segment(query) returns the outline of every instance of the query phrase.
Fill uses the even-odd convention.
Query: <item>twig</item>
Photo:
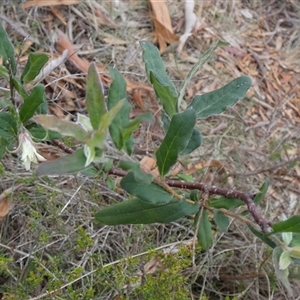
[[[163,182],[158,176],[155,182],[159,184],[168,191],[170,191],[170,187],[174,187],[188,189],[196,189],[211,194],[223,196],[230,198],[234,198],[238,199],[242,201],[247,205],[249,212],[260,227],[263,232],[267,233],[272,231],[270,224],[261,214],[258,210],[253,200],[254,200],[255,194],[251,194],[235,190],[220,188],[212,185],[208,185],[203,183],[191,183],[172,180],[167,179]],[[109,169],[109,174],[118,176],[123,177],[127,175],[127,172],[120,169],[114,168]],[[55,141],[55,144],[68,153],[73,150],[67,147],[63,147],[64,144],[58,141]],[[177,196],[176,192],[172,192],[172,194]]]
[[[253,200],[256,194],[251,194],[235,190],[227,189],[201,183],[191,183],[165,179],[165,183],[170,187],[174,187],[193,190],[196,189],[211,194],[223,196],[230,198],[235,198],[243,201],[247,206],[250,213],[256,222],[260,227],[262,231],[266,233],[272,231],[269,222],[265,220],[258,210]],[[114,168],[113,168],[108,172],[111,174],[123,177],[128,173],[124,171]]]

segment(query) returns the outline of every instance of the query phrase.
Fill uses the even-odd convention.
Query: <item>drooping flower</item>
[[[36,163],[38,163],[38,161],[45,161],[46,159],[41,155],[37,152],[35,144],[32,139],[30,134],[26,130],[26,132],[20,134],[19,137],[19,146],[17,150],[16,151],[22,150],[21,151],[21,158],[22,162],[25,167],[26,170],[29,171],[31,166],[31,162]]]

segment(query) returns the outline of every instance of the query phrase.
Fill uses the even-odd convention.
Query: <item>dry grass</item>
[[[204,137],[203,146],[188,159],[182,173],[190,169],[187,163],[218,161],[222,168],[221,174],[216,168],[204,168],[197,176],[197,180],[255,193],[266,177],[271,179],[272,185],[260,208],[270,221],[277,221],[284,213],[288,216],[299,214],[300,176],[299,163],[288,163],[299,156],[300,89],[297,78],[300,68],[299,40],[300,10],[295,1],[197,1],[196,11],[204,27],[189,39],[180,58],[171,51],[162,56],[168,72],[176,85],[180,85],[193,64],[214,41],[220,38],[228,41],[239,53],[219,49],[209,63],[197,74],[188,88],[187,102],[197,93],[208,92],[243,74],[251,76],[253,83],[247,98],[223,114],[198,123]],[[0,256],[9,260],[0,259],[0,266],[3,270],[0,281],[0,299],[11,299],[152,299],[143,292],[135,294],[132,279],[140,280],[151,268],[146,264],[160,257],[162,249],[178,249],[185,240],[191,256],[193,232],[192,221],[188,219],[166,225],[136,226],[101,226],[93,222],[93,215],[98,209],[123,200],[126,196],[119,190],[112,191],[106,187],[106,178],[89,179],[81,175],[43,179],[33,177],[24,171],[16,158],[8,155],[3,162],[6,170],[1,179],[3,190],[19,183],[25,183],[23,189],[14,194],[10,214],[0,225]],[[56,54],[55,37],[56,28],[62,29],[76,47],[78,55],[89,62],[94,61],[105,66],[114,65],[125,77],[142,84],[147,84],[138,40],[153,40],[153,26],[149,4],[145,1],[123,1],[117,10],[111,2],[81,1],[79,5],[60,7],[57,16],[49,7],[22,9],[21,2],[2,1],[1,14],[10,18],[15,26],[7,25],[7,30],[17,50],[24,46],[21,28],[39,42],[28,46],[28,51],[20,55],[20,67],[25,66],[23,59],[30,50]],[[187,281],[177,285],[188,289],[190,293],[173,299],[200,299],[201,295],[211,299],[225,299],[226,295],[240,299],[287,299],[284,288],[276,281],[269,250],[240,223],[233,220],[227,233],[216,232],[214,246],[204,254],[197,247],[193,258],[186,254],[176,257],[174,264],[182,258],[184,264],[176,276],[183,274]],[[47,95],[51,112],[61,117],[72,119],[76,111],[84,111],[84,74],[68,61],[51,74],[53,83],[59,77],[73,78],[75,82],[65,81],[62,90],[50,85]],[[173,25],[177,26],[185,18],[183,1],[167,1]],[[137,139],[142,148],[155,143],[150,132],[142,128],[137,134]],[[101,3],[113,23],[104,25],[96,14],[97,4]],[[145,109],[155,113],[157,105],[149,95],[142,95]],[[295,280],[292,285],[296,296],[300,293],[300,283]],[[133,106],[140,110],[134,94],[129,92]],[[168,272],[156,266],[153,270],[158,273]],[[165,279],[161,286],[172,284]],[[185,28],[179,26],[177,30],[181,34]],[[73,95],[65,94],[68,89]],[[61,155],[56,148],[55,153]]]

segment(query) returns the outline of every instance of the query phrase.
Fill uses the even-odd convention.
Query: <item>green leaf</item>
[[[256,205],[263,199],[267,192],[268,188],[270,185],[270,179],[267,178],[264,182],[260,188],[258,193],[257,194],[254,199],[254,202]]]
[[[154,88],[156,95],[162,104],[164,109],[167,114],[171,117],[177,112],[176,106],[177,100],[177,94],[174,95],[171,91],[169,86],[166,86],[161,83],[157,74],[151,70],[150,73],[150,81]]]
[[[58,175],[71,174],[86,170],[90,170],[90,169],[94,170],[94,174],[98,172],[91,166],[90,166],[86,168],[85,167],[86,158],[83,151],[83,148],[80,148],[73,153],[59,158],[53,161],[41,163],[38,167],[36,171],[36,175],[39,176],[54,175]]]
[[[125,102],[125,98],[124,100],[119,101],[116,105],[112,107],[109,111],[102,115],[99,126],[99,130],[107,130],[115,117],[116,117],[117,114],[121,109]]]
[[[121,131],[122,127],[128,124],[130,120],[130,115],[131,107],[130,103],[126,99],[127,94],[126,91],[126,82],[119,72],[113,68],[109,68],[109,72],[112,78],[112,83],[111,83],[108,95],[108,109],[112,108],[121,100],[125,99],[124,104],[114,119],[109,127],[109,131],[113,141],[117,149],[121,150],[124,146],[125,142]]]
[[[208,203],[210,207],[213,207],[219,209],[223,208],[229,210],[234,209],[245,204],[244,202],[238,199],[233,198],[229,198],[222,196],[218,198],[210,198]]]
[[[0,136],[6,138],[15,138],[18,134],[17,125],[11,113],[5,112],[0,112]]]
[[[43,53],[31,52],[29,55],[28,59],[21,76],[21,82],[23,83],[27,83],[33,80],[40,72],[43,66],[45,65],[49,58],[49,56]]]
[[[4,138],[4,137],[0,135],[0,159],[2,159],[4,155],[7,151],[7,150],[9,151],[13,150],[13,148],[17,141],[17,137]]]
[[[37,109],[45,100],[45,98],[44,85],[40,84],[38,84],[32,89],[30,94],[24,98],[24,102],[20,109],[19,115],[22,122],[23,123],[30,119],[34,114]]]
[[[201,95],[195,96],[192,102],[189,107],[191,107],[196,110],[198,119],[202,119],[206,118],[210,116],[219,114],[226,110],[228,107],[232,106],[240,99],[244,98],[247,91],[251,85],[251,78],[244,76],[242,76],[232,81],[223,87],[214,91]]]
[[[197,202],[199,201],[199,191],[197,190],[192,190],[190,194],[187,198],[191,199],[192,201]]]
[[[133,172],[129,172],[121,181],[121,187],[129,193],[139,198],[144,201],[157,205],[162,205],[167,203],[170,202],[173,197],[173,195],[169,193],[160,186],[158,184],[151,182],[153,183],[148,184],[142,183],[136,180]]]
[[[218,210],[216,210],[214,214],[214,218],[213,218],[216,224],[223,232],[227,232],[228,227],[230,222],[228,217],[222,213]]]
[[[120,161],[119,166],[122,169],[126,171],[130,171],[129,170],[133,172],[134,178],[135,181],[141,184],[148,185],[152,182],[153,178],[154,177],[150,174],[144,173],[140,168],[140,164],[138,163],[126,161]]]
[[[110,109],[114,106],[120,101],[124,99],[126,99],[127,94],[126,89],[126,82],[121,74],[115,69],[111,67],[108,68],[108,69],[112,79],[112,83],[111,83],[108,95],[108,109]],[[129,115],[131,107],[131,105],[127,102],[129,105],[127,106],[127,110],[125,110],[125,104],[122,109],[126,114],[121,117],[123,117],[121,121],[120,122],[121,125],[127,124],[129,120]]]
[[[185,155],[189,154],[195,150],[201,145],[202,141],[202,135],[200,131],[194,128],[190,139],[186,148],[179,154],[184,155]],[[170,124],[170,119],[166,114],[162,114],[163,127],[165,132],[167,132],[169,128]]]
[[[186,92],[186,89],[190,81],[194,76],[198,70],[200,68],[207,62],[212,54],[218,47],[225,46],[229,45],[229,43],[220,40],[215,43],[206,51],[195,65],[194,65],[184,81],[181,87],[180,88],[180,93],[178,99],[178,109]]]
[[[194,151],[195,150],[199,147],[201,146],[202,140],[202,135],[200,131],[194,128],[192,134],[192,135],[189,141],[187,147],[179,154],[183,155],[187,155]]]
[[[208,217],[208,213],[207,210],[204,209],[201,216],[200,212],[199,211],[195,219],[195,224],[199,223],[198,222],[198,218],[201,217],[199,224],[197,236],[198,241],[203,250],[205,250],[209,248],[213,241],[213,237],[211,228],[211,224]]]
[[[196,121],[196,115],[195,111],[191,109],[188,109],[183,112],[176,114],[173,116],[167,133],[162,143],[156,153],[157,163],[160,174],[163,176],[167,174],[172,166],[176,163],[178,156],[187,146],[192,134]]]
[[[293,233],[293,238],[290,244],[290,246],[300,246],[300,234],[296,233]]]
[[[157,96],[160,100],[166,113],[171,117],[177,112],[177,99],[178,95],[175,87],[173,83],[169,78],[164,67],[163,62],[161,58],[158,50],[155,46],[150,43],[146,41],[141,41],[140,44],[143,49],[143,59],[145,63],[147,75],[154,88],[155,92]]]
[[[272,225],[273,232],[270,234],[272,234],[280,232],[287,232],[300,233],[300,215],[296,215],[284,221],[279,222]]]
[[[270,246],[270,247],[274,249],[277,246],[276,243],[265,234],[261,232],[256,230],[256,229],[251,226],[248,226],[248,227],[251,231],[251,232],[265,243]]]
[[[2,26],[1,22],[0,25],[0,57],[4,58],[3,59],[3,65],[9,70],[11,70],[13,75],[15,75],[16,71],[16,63],[14,55],[14,48],[8,37],[6,32]]]
[[[78,141],[82,142],[86,142],[88,133],[79,125],[69,121],[63,120],[60,119],[55,116],[51,115],[36,115],[33,119],[35,122],[41,125],[46,128],[60,133],[61,135],[75,137]]]
[[[94,130],[98,130],[100,125],[101,120],[106,112],[105,102],[102,85],[95,63],[91,63],[88,70],[87,80],[86,97],[86,105],[89,117],[91,121],[92,126]]]
[[[180,201],[173,199],[168,203],[164,205],[155,205],[139,199],[135,198],[133,199],[124,201],[103,209],[95,214],[95,218],[99,223],[109,225],[132,224],[139,224],[162,223],[169,223],[178,219],[186,215],[191,215],[196,213],[199,208],[199,204],[192,204],[187,203],[185,199]]]
[[[287,268],[288,268],[291,263],[291,257],[289,251],[285,251],[280,255],[279,264],[279,269],[283,270]]]

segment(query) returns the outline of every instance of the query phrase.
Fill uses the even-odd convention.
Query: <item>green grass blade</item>
[[[209,50],[204,53],[204,54],[195,65],[194,65],[184,81],[181,87],[180,88],[180,93],[178,99],[178,110],[182,101],[187,87],[190,81],[198,70],[201,67],[209,60],[212,54],[218,47],[225,46],[229,45],[229,43],[222,41],[218,41],[212,45]]]

